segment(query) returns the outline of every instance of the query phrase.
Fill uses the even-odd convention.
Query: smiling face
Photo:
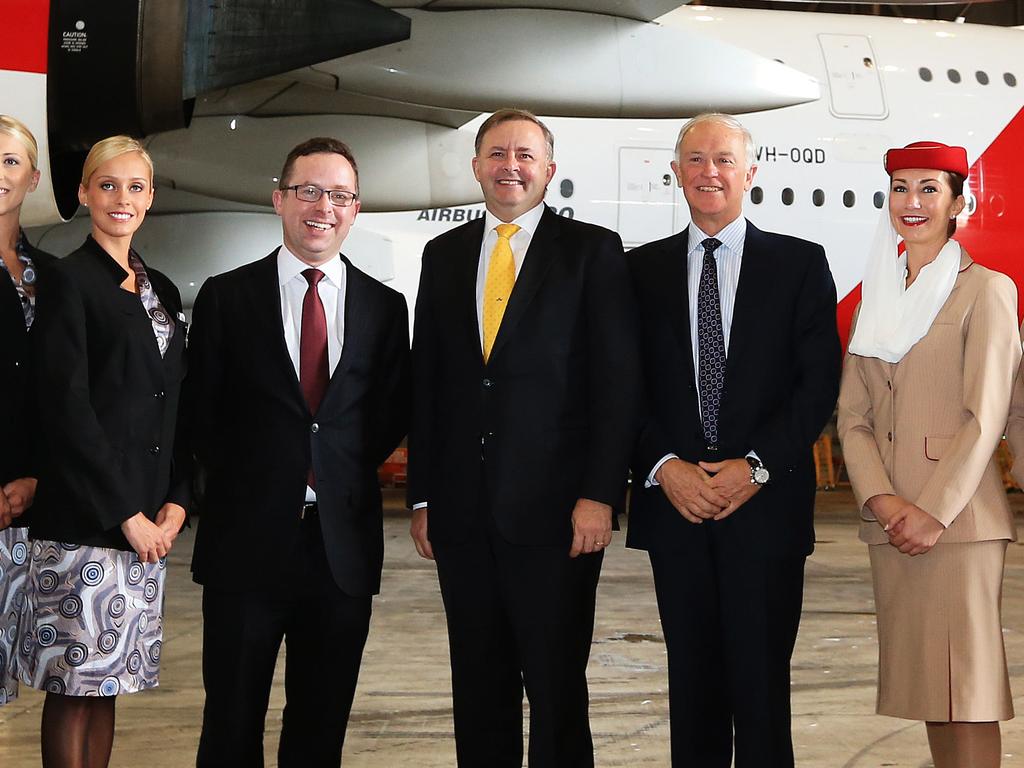
[[[23,143],[13,136],[0,132],[0,216],[12,215],[17,218],[26,194],[35,190],[40,177],[39,171],[32,168],[27,150]]]
[[[966,201],[962,195],[954,196],[948,175],[944,172],[932,169],[901,169],[893,172],[890,185],[889,210],[893,226],[909,246],[924,245],[941,248],[948,239],[949,222],[963,210]]]
[[[331,203],[327,194],[323,194],[317,202],[306,202],[298,199],[292,190],[277,189],[273,194],[274,209],[282,220],[284,244],[290,252],[307,264],[314,266],[324,263],[340,253],[342,243],[347,236],[360,209],[360,200],[355,200],[349,207],[337,207]],[[286,186],[309,185],[328,190],[344,190],[356,193],[358,188],[355,171],[349,161],[338,153],[316,153],[296,158],[289,177],[283,182]]]
[[[704,122],[696,125],[686,133],[679,147],[677,159],[671,165],[688,204],[693,222],[706,234],[713,235],[741,215],[744,194],[750,187],[757,167],[748,168],[743,133],[718,122]]]
[[[481,187],[488,210],[503,222],[510,222],[536,206],[543,200],[547,186],[555,172],[555,164],[549,157],[544,134],[539,126],[527,120],[508,120],[489,129],[481,139],[479,152],[472,162],[474,174]]]
[[[138,152],[125,152],[100,164],[88,179],[87,186],[79,186],[79,202],[88,207],[92,221],[94,238],[102,245],[131,238],[138,229],[153,202],[154,190],[150,167]]]

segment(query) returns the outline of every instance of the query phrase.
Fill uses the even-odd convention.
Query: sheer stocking
[[[940,723],[926,723],[929,744],[935,768],[999,768],[1001,760],[1001,737],[998,722],[970,723],[962,722]]]
[[[108,768],[114,732],[115,714],[115,697],[103,697],[67,696],[48,692],[44,703],[41,732],[42,760],[44,768]]]

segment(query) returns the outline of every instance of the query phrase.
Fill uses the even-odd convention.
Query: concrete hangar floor
[[[819,493],[816,552],[808,562],[803,619],[793,663],[793,731],[798,765],[810,768],[924,768],[931,765],[923,725],[874,715],[877,650],[872,592],[866,548],[857,541],[855,505],[848,490]],[[454,767],[448,651],[443,610],[433,565],[415,556],[399,494],[388,499],[385,571],[381,596],[375,600],[373,619],[345,748],[345,765],[351,768]],[[591,716],[598,766],[664,767],[670,763],[665,649],[646,555],[623,548],[623,535],[618,533],[606,556],[599,591],[596,627],[590,663]],[[160,688],[120,699],[112,765],[176,768],[193,765],[202,712],[200,589],[191,582],[188,571],[192,534],[187,530],[171,554]],[[43,695],[23,688],[20,699],[0,709],[0,767],[25,768],[40,765],[38,734]],[[1004,586],[1003,624],[1017,713],[1024,711],[1024,544],[1009,547]],[[267,722],[267,766],[273,766],[283,703],[283,668],[280,664]],[[1003,725],[1004,766],[1024,765],[1024,716]],[[1024,494],[1010,495],[1019,517],[1024,509]]]

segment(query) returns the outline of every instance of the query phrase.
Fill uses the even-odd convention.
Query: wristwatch
[[[750,482],[755,485],[762,486],[766,484],[770,480],[770,475],[768,471],[758,459],[752,456],[747,456],[746,459],[750,467]]]

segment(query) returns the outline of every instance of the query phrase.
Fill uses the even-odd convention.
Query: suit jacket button
[[[318,433],[320,428],[318,423],[313,422],[309,430],[314,434]]]
[[[160,445],[155,445],[149,449],[149,453],[154,456],[158,456],[161,451]]]
[[[164,391],[160,391],[154,394],[155,399],[156,398],[161,399],[165,397],[165,393]]]
[[[892,432],[891,431],[887,433],[887,438],[889,442],[892,442],[893,438]]]
[[[493,386],[493,382],[492,380],[488,378],[484,378],[482,382],[482,383],[485,388],[489,388]]]

